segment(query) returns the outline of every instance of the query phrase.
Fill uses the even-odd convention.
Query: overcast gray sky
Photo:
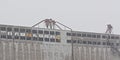
[[[97,32],[104,33],[106,29],[106,24],[112,24],[114,28],[114,33],[119,34],[120,34],[120,0],[0,0],[0,24],[5,24],[18,25],[27,26],[31,26],[40,21],[47,18],[51,18],[64,24],[70,27],[74,30],[84,31],[91,32]]]

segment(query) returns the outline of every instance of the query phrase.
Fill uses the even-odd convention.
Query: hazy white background
[[[106,24],[112,24],[114,28],[114,33],[119,34],[120,34],[120,0],[0,0],[0,24],[20,25],[25,26],[31,26],[40,21],[47,18],[51,18],[64,24],[72,28],[73,28],[73,30],[85,31],[92,32],[99,32],[104,33],[106,29]]]

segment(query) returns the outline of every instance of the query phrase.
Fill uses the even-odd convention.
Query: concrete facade
[[[43,38],[47,38],[45,37],[51,38],[55,38],[55,37],[60,39],[60,42],[54,41],[56,42],[45,41],[45,39],[42,40],[44,41],[33,40],[34,37],[30,37],[33,39],[29,40],[26,40],[27,37],[25,37],[25,40],[18,39],[14,39],[14,38],[10,39],[4,38],[3,34],[4,35],[7,36],[11,34],[10,33],[9,31],[4,31],[0,30],[0,37],[1,35],[0,42],[0,60],[71,60],[72,56],[72,46],[71,42],[66,41],[68,40],[72,40],[73,38],[76,42],[73,43],[73,52],[74,60],[120,60],[120,56],[119,58],[118,53],[113,53],[111,50],[111,49],[110,45],[104,45],[103,42],[106,42],[106,38],[102,37],[102,36],[106,34],[98,33],[85,32],[73,31],[73,32],[77,34],[79,33],[83,35],[79,37],[75,36],[67,36],[67,33],[70,33],[70,31],[58,30],[51,30],[56,32],[56,31],[60,32],[60,36],[58,38],[57,34],[55,35],[45,34],[41,35],[37,33],[36,38],[42,37]],[[119,35],[111,35],[110,43],[114,43],[115,46],[117,42],[119,46],[116,47],[120,50],[120,48],[119,41],[120,43]],[[5,25],[1,25],[0,27],[11,27],[12,29],[14,28],[18,27],[19,28],[24,28],[24,27],[13,26]],[[93,37],[88,36],[87,38],[87,34],[93,34],[93,36]],[[15,32],[10,31],[13,33],[12,34],[14,33],[14,35],[12,35],[10,36],[15,37],[15,33]],[[112,36],[119,37],[115,39],[112,39]],[[47,29],[46,29],[39,29],[44,31],[46,31],[44,30],[51,31]],[[94,35],[98,35],[101,37],[95,37]],[[25,28],[28,29],[32,29],[29,27]],[[89,41],[93,42],[89,44],[88,41]],[[99,42],[102,44],[97,44],[97,42]],[[22,32],[18,32],[19,34]],[[7,33],[9,32],[9,34]],[[26,32],[25,34],[27,34]],[[86,35],[84,35],[85,33]],[[57,40],[56,38],[55,40]],[[35,31],[35,28],[34,29]]]
[[[47,43],[43,43],[31,41],[15,41],[14,46],[13,45],[13,41],[0,41],[0,60],[71,60],[71,45],[65,44],[59,44],[49,43],[51,44]],[[113,54],[111,51],[110,47],[101,47],[103,46],[99,47],[91,46],[78,45],[74,45],[74,60],[113,60],[117,59],[119,60],[118,56],[119,57],[120,56],[114,55]]]

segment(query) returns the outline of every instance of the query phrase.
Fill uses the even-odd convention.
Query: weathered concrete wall
[[[4,40],[2,41],[1,39],[0,44],[0,60],[71,60],[71,45],[69,44],[53,43],[49,43],[49,42],[44,43],[36,41],[25,41],[15,40],[13,45],[13,41],[11,40]],[[74,45],[74,60],[116,60],[114,59],[118,60],[116,59],[120,60],[119,58],[116,57],[118,56],[113,56],[112,52],[111,52],[110,48],[106,47],[101,47],[103,46],[99,47],[92,46],[78,45]]]
[[[70,58],[71,52],[71,46],[67,45],[62,44],[64,45],[59,44],[61,43],[56,44],[52,43],[51,44],[47,43],[42,44],[44,43],[33,41],[35,42],[31,41],[14,41],[14,45],[12,39],[11,41],[0,41],[0,60],[70,60],[71,56]]]
[[[81,45],[77,46],[78,45],[74,46],[74,60],[120,60],[120,58],[116,53],[112,54],[114,53],[112,52],[110,47],[104,46],[98,46],[100,47],[96,46],[89,46]]]

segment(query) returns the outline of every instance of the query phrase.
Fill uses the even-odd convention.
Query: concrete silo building
[[[45,28],[27,27],[22,26],[6,25],[2,25],[1,23],[0,28],[0,60],[116,60],[120,60],[120,40],[120,35],[112,34],[101,33],[87,32],[75,31],[69,30],[65,30],[53,29]],[[108,40],[109,38],[109,42]]]

